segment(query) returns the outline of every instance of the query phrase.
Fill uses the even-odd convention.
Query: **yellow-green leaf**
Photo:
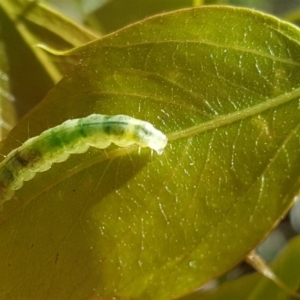
[[[69,19],[69,18],[52,9],[48,6],[37,1],[19,0],[21,1],[13,0],[9,1],[4,1],[0,2],[0,8],[6,16],[14,24],[16,29],[27,46],[34,54],[36,58],[48,73],[54,82],[56,82],[62,78],[59,67],[67,70],[67,66],[61,66],[58,61],[52,61],[52,57],[35,46],[40,43],[60,49],[67,49],[75,46],[79,46],[96,38],[97,36],[85,28]]]
[[[101,7],[92,15],[93,19],[93,24],[98,23],[100,28],[106,32],[111,32],[120,28],[149,16],[160,13],[181,8],[190,7],[194,5],[199,5],[204,3],[196,3],[192,0],[174,0],[170,1],[152,0],[143,0],[143,2],[139,2],[135,0],[129,0],[123,1],[115,0],[111,0]]]
[[[40,299],[44,297],[64,299],[86,299],[93,296],[102,298],[171,299],[187,293],[231,268],[244,258],[278,222],[292,204],[293,198],[299,191],[300,130],[299,83],[300,66],[299,29],[270,16],[249,10],[224,7],[201,7],[174,12],[150,18],[73,51],[78,60],[78,67],[59,83],[36,109],[22,121],[3,145],[1,152],[7,153],[22,141],[68,119],[86,116],[92,113],[113,114],[126,114],[149,121],[169,135],[169,143],[163,155],[159,156],[147,149],[107,149],[103,151],[92,149],[86,154],[72,156],[67,162],[54,165],[49,172],[39,174],[16,193],[16,198],[7,202],[2,213],[0,263],[1,297]]]
[[[8,133],[16,123],[16,113],[14,107],[14,101],[15,99],[12,93],[10,84],[9,79],[9,70],[7,53],[5,53],[5,46],[2,40],[0,40],[0,141],[4,139]],[[0,25],[0,34],[3,28],[3,21]]]
[[[269,299],[286,300],[289,295],[282,289],[276,285],[272,281],[260,274],[255,273],[250,275],[244,276],[236,280],[224,283],[224,284],[214,291],[204,293],[200,291],[191,295],[182,298],[182,300],[207,300],[230,299],[261,300]],[[296,237],[290,241],[282,252],[272,264],[272,268],[277,275],[282,279],[284,283],[288,285],[291,289],[295,290],[298,288],[300,280],[299,270],[300,266],[300,258],[299,254],[300,248],[300,237]]]

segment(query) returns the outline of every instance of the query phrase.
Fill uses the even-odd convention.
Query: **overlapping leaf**
[[[183,300],[206,300],[229,299],[245,299],[250,300],[279,299],[288,299],[289,295],[284,290],[277,286],[267,278],[263,277],[263,275],[255,273],[250,275],[244,276],[237,280],[228,282],[220,286],[216,291],[212,291],[205,293],[201,293],[201,292],[181,298]],[[300,238],[296,237],[289,242],[284,249],[272,264],[272,268],[277,275],[289,286],[293,289],[297,289],[300,280],[299,271],[299,262]]]

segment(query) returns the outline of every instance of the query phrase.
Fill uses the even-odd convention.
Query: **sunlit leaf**
[[[215,291],[204,293],[199,292],[189,296],[182,298],[182,300],[207,300],[230,299],[261,300],[269,299],[286,300],[289,295],[285,291],[263,276],[257,273],[244,276],[237,280],[225,283]],[[300,248],[300,237],[296,237],[288,243],[284,250],[272,264],[272,268],[277,275],[292,289],[296,290],[299,286],[300,280],[299,267],[300,269],[300,258],[299,254]]]
[[[220,7],[200,7],[153,17],[77,49],[71,53],[77,57],[78,67],[55,87],[35,110],[22,121],[0,150],[5,154],[28,138],[71,118],[83,117],[92,113],[113,114],[126,114],[149,121],[169,135],[169,143],[163,155],[159,156],[147,149],[107,149],[103,151],[92,149],[86,154],[72,156],[67,162],[54,165],[50,171],[39,174],[16,193],[16,198],[7,202],[2,213],[0,262],[1,296],[33,298],[85,299],[94,296],[105,298],[172,299],[189,292],[230,269],[245,257],[279,221],[289,208],[300,187],[299,168],[300,153],[299,106],[300,89],[299,84],[300,66],[299,29],[272,17],[249,10]]]

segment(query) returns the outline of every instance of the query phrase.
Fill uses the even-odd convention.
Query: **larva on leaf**
[[[106,148],[113,143],[120,147],[126,147],[135,144],[141,147],[148,147],[161,154],[167,143],[167,137],[148,122],[140,120],[124,115],[117,115],[113,116],[93,114],[84,118],[68,120],[60,125],[49,129],[43,132],[38,136],[29,139],[18,148],[9,153],[5,159],[0,164],[0,205],[11,198],[16,190],[22,187],[24,181],[27,181],[33,178],[37,172],[42,172],[48,170],[53,163],[63,162],[72,154],[86,152],[90,146],[102,149]]]

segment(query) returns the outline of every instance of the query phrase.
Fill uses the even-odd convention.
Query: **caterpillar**
[[[65,161],[71,154],[82,153],[86,152],[90,146],[102,149],[105,149],[113,143],[120,147],[126,147],[135,144],[141,147],[148,147],[161,154],[167,143],[167,137],[148,122],[140,120],[124,115],[117,115],[113,116],[96,114],[93,114],[87,117],[69,120],[55,127],[49,129],[43,132],[38,136],[29,139],[20,146],[8,154],[4,160],[0,163],[0,205],[12,198],[14,191],[20,189],[25,181],[32,179],[37,172],[43,172],[49,169],[53,163],[57,163]]]

